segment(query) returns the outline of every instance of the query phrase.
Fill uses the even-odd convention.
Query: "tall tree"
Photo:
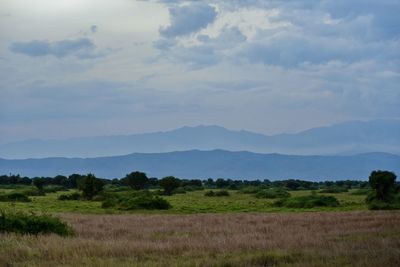
[[[164,194],[167,195],[172,195],[173,191],[180,186],[180,180],[172,176],[167,176],[169,177],[165,177],[159,181],[160,186],[164,189]]]
[[[145,173],[136,171],[137,172],[131,172],[131,173],[126,175],[124,179],[125,179],[126,182],[132,189],[136,190],[140,190],[144,189],[147,184],[149,180],[146,174]]]

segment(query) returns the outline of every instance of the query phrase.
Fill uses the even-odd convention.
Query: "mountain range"
[[[353,155],[362,153],[377,152],[400,154],[400,120],[390,120],[356,121],[347,122],[325,127],[314,128],[301,132],[288,134],[266,135],[245,131],[234,131],[218,126],[207,126],[185,127],[169,131],[139,134],[74,138],[61,140],[28,140],[0,145],[0,157],[10,159],[54,157],[98,157],[129,154],[134,152],[141,153],[153,153],[194,150],[210,150],[219,149],[233,151],[248,151],[260,153],[276,153],[298,155]]]
[[[276,154],[264,154],[249,152],[233,152],[221,150],[204,151],[192,150],[190,151],[159,153],[135,153],[123,156],[88,158],[55,158],[12,160],[0,159],[0,174],[18,174],[31,177],[38,176],[54,176],[59,174],[68,175],[74,173],[86,174],[90,172],[100,177],[109,178],[120,178],[132,171],[138,170],[146,172],[150,177],[162,177],[171,175],[183,178],[210,178],[255,179],[286,179],[291,178],[317,181],[322,180],[355,179],[366,180],[372,170],[382,169],[400,173],[400,156],[386,153],[369,153],[347,156],[295,156]]]

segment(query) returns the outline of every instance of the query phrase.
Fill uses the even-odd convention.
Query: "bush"
[[[176,194],[185,194],[186,192],[186,191],[183,187],[179,187],[177,188],[171,193]]]
[[[27,196],[21,193],[15,192],[12,193],[0,195],[0,202],[31,202],[31,199]]]
[[[44,196],[45,194],[46,193],[42,190],[43,191],[36,189],[38,188],[32,187],[28,188],[27,188],[16,191],[20,193],[21,193],[27,196]]]
[[[356,190],[352,192],[351,191],[351,195],[366,195],[370,193],[371,189],[369,188],[361,188]]]
[[[247,186],[249,187],[245,187],[240,190],[240,193],[247,194],[255,194],[262,190],[262,189],[264,189],[259,186]]]
[[[384,202],[376,199],[372,199],[372,200],[367,201],[368,208],[371,210],[391,210],[400,209],[400,201],[398,200],[392,203]]]
[[[290,197],[290,193],[282,189],[278,188],[275,188],[271,189],[267,189],[257,192],[255,196],[258,198],[274,199],[275,198],[285,198]]]
[[[147,209],[151,210],[156,209],[169,209],[171,206],[168,201],[158,196],[154,196],[148,192],[141,192],[138,193],[127,195],[114,194],[110,195],[104,195],[105,199],[103,200],[102,207],[105,208],[115,208],[121,210],[128,210]]]
[[[64,201],[75,200],[80,200],[81,196],[82,195],[76,192],[75,193],[69,194],[63,194],[58,197],[58,200]]]
[[[348,192],[348,189],[347,188],[339,187],[328,187],[326,188],[321,190],[320,193],[339,193]]]
[[[43,187],[43,191],[46,193],[55,193],[59,191],[67,191],[67,190],[64,186],[54,185],[49,185],[51,186],[47,186]]]
[[[184,187],[183,185],[183,189],[188,192],[189,191],[199,191],[204,190],[204,187],[202,186],[189,185],[185,185]]]
[[[7,212],[3,210],[0,210],[0,232],[13,232],[23,234],[35,234],[33,235],[41,234],[54,233],[62,236],[73,235],[73,230],[67,224],[63,222],[58,218],[50,215],[46,215],[28,214],[20,212]]]
[[[204,196],[211,197],[217,197],[228,196],[230,195],[229,192],[225,190],[215,191],[209,190],[211,191],[209,191],[204,194]]]
[[[340,205],[338,201],[335,197],[331,196],[327,196],[314,194],[310,194],[312,195],[295,197],[286,198],[278,200],[274,203],[274,205],[280,207],[298,208],[302,208],[325,207],[336,207]]]

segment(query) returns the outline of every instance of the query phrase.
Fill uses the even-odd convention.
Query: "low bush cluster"
[[[264,189],[260,186],[248,186],[243,188],[238,192],[245,194],[255,194]]]
[[[67,190],[64,186],[54,185],[51,185],[43,187],[44,194],[45,193],[55,193],[59,191],[67,191]]]
[[[328,187],[321,190],[320,193],[341,193],[348,192],[348,189],[343,187],[339,187],[335,186],[336,187]]]
[[[351,195],[368,195],[370,193],[371,189],[369,188],[361,188],[356,190],[352,192],[351,191]]]
[[[81,194],[80,194],[76,192],[75,193],[69,194],[63,194],[58,197],[58,200],[64,201],[75,200],[80,200],[81,198]]]
[[[290,197],[290,193],[282,189],[278,188],[273,188],[269,189],[265,189],[257,192],[255,195],[258,198],[274,199],[277,198],[285,198]]]
[[[336,207],[340,205],[338,200],[334,197],[332,196],[328,196],[313,194],[306,196],[293,197],[280,199],[275,202],[274,205],[279,207],[300,208],[326,207]]]
[[[44,196],[45,194],[46,193],[42,190],[39,190],[35,187],[29,187],[31,188],[27,188],[19,190],[17,191],[27,196]]]
[[[0,201],[3,202],[31,202],[31,200],[29,197],[24,194],[17,192],[11,192],[13,193],[5,194],[1,194],[0,197]]]
[[[72,228],[58,218],[53,216],[44,214],[40,215],[32,213],[31,214],[20,212],[7,212],[3,210],[0,210],[0,232],[13,232],[23,234],[45,234],[54,233],[62,236],[66,236],[74,234]]]
[[[223,190],[215,191],[211,190],[207,192],[204,195],[208,197],[217,197],[228,196],[230,195],[228,191],[227,190]]]
[[[104,199],[102,203],[102,208],[115,208],[121,210],[131,210],[146,209],[150,210],[159,209],[169,209],[171,206],[169,202],[163,198],[154,195],[148,192],[137,192],[129,194],[112,194],[104,195]]]

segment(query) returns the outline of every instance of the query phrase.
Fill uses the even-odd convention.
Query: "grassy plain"
[[[336,197],[340,203],[340,207],[322,207],[307,209],[299,209],[276,207],[273,206],[274,199],[261,199],[257,198],[253,195],[240,193],[240,191],[230,190],[230,196],[222,197],[204,197],[205,191],[195,191],[184,194],[177,194],[170,196],[162,196],[171,203],[172,209],[161,211],[132,211],[131,213],[193,214],[196,213],[219,213],[252,212],[293,212],[316,211],[337,211],[366,210],[365,199],[365,195],[352,195],[352,191],[334,194],[324,193],[324,195],[331,195]],[[101,202],[93,201],[60,201],[56,199],[61,194],[71,193],[75,190],[70,190],[66,192],[49,193],[44,196],[31,196],[32,202],[22,203],[16,203],[0,202],[0,208],[6,208],[21,209],[27,211],[54,212],[71,212],[96,214],[113,213],[121,213],[121,211],[101,208]],[[290,191],[292,196],[308,195],[311,191]],[[3,192],[12,192],[12,189],[2,189]]]
[[[360,266],[400,266],[400,212],[352,211],[348,212],[266,213],[192,214],[193,215],[153,214],[135,214],[91,215],[66,213],[59,215],[75,229],[75,236],[66,238],[53,235],[24,236],[12,234],[0,234],[0,266],[183,266]]]
[[[124,212],[113,209],[102,209],[100,201],[61,201],[57,199],[60,194],[76,192],[70,189],[69,192],[48,193],[44,196],[31,196],[32,202],[20,203],[0,202],[0,209],[7,209],[54,213],[68,223],[76,231],[73,237],[62,237],[55,235],[20,235],[9,233],[0,234],[0,266],[199,266],[378,266],[400,266],[400,212],[394,211],[380,212],[367,210],[365,203],[365,195],[354,195],[352,190],[348,192],[331,194],[325,193],[336,197],[340,203],[339,207],[300,209],[279,208],[272,205],[274,199],[260,199],[252,195],[229,190],[230,196],[218,197],[204,197],[205,191],[196,191],[164,197],[171,203],[172,209],[164,211],[136,211]],[[290,191],[292,196],[308,195],[311,191]],[[0,192],[9,193],[16,189],[4,189]]]

